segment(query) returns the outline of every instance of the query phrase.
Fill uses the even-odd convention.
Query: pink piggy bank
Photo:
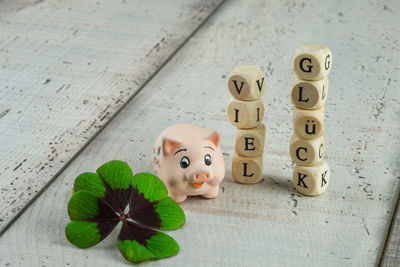
[[[169,127],[160,134],[155,142],[153,158],[156,174],[165,184],[169,192],[169,196],[177,202],[182,202],[189,196],[200,195],[207,198],[215,198],[219,193],[219,185],[223,179],[225,174],[225,168],[223,155],[220,146],[220,134],[216,131],[208,131],[201,127],[189,124],[177,124]]]

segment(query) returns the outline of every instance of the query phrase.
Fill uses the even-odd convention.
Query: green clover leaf
[[[115,160],[106,163],[97,169],[96,173],[83,173],[76,178],[74,183],[73,194],[68,204],[68,211],[71,222],[66,226],[65,233],[68,240],[77,247],[86,248],[93,246],[105,239],[121,221],[122,227],[118,237],[118,246],[123,256],[131,262],[139,262],[150,259],[158,259],[176,255],[179,251],[179,246],[173,238],[158,230],[177,229],[182,227],[185,222],[185,216],[182,209],[168,196],[168,192],[165,186],[159,178],[149,173],[140,173],[134,176],[127,163]],[[129,212],[124,212],[129,204]]]

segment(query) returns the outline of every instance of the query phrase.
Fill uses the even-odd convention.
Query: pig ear
[[[181,143],[175,139],[166,137],[163,140],[163,146],[164,154],[169,155],[170,155],[175,151],[181,146]]]
[[[212,131],[207,135],[206,140],[210,141],[211,142],[216,146],[214,147],[218,147],[220,143],[220,133],[219,135],[218,131],[214,130]]]

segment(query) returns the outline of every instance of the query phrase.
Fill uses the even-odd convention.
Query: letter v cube
[[[254,66],[238,66],[233,69],[230,74],[228,81],[228,88],[232,96],[236,99],[244,101],[251,101],[260,99],[264,93],[266,88],[266,77],[264,73],[258,68]]]

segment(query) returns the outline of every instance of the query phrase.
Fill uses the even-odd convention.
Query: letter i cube
[[[266,76],[260,69],[254,66],[238,66],[233,69],[230,74],[228,80],[228,88],[233,98],[228,103],[227,111],[228,117],[233,126],[237,127],[235,142],[235,149],[232,161],[232,176],[235,181],[240,183],[249,184],[257,183],[262,180],[263,168],[263,157],[265,134],[265,127],[262,123],[264,112],[264,106],[261,98],[266,89]]]
[[[327,76],[330,72],[332,61],[332,52],[326,47],[319,44],[306,44],[297,49],[294,58],[294,70],[297,76],[293,83],[291,98],[294,105],[293,120],[293,126],[294,134],[291,139],[290,144],[290,155],[292,159],[296,164],[293,173],[293,185],[297,191],[305,195],[312,196],[322,194],[327,188],[330,178],[330,168],[323,159],[325,153],[326,145],[324,135],[325,111],[324,106],[327,96],[329,84]]]

